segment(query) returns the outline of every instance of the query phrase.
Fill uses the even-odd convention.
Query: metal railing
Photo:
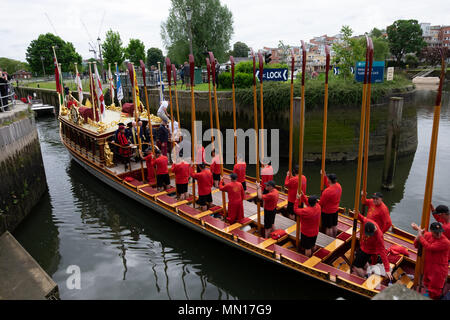
[[[15,104],[15,95],[14,88],[11,82],[5,82],[7,83],[0,82],[0,111],[2,112],[7,111],[12,109]]]

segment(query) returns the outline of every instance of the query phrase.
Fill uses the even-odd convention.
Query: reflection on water
[[[58,283],[62,299],[309,299],[334,299],[338,297],[353,299],[355,295],[242,252],[189,229],[172,221],[124,196],[96,179],[70,159],[68,153],[59,141],[58,124],[54,118],[45,118],[37,121],[49,189],[30,217],[14,232],[17,239],[52,277]],[[385,202],[391,208],[393,224],[408,230],[410,221],[417,221],[422,204],[433,110],[430,106],[435,94],[426,92],[417,96],[419,141],[416,154],[400,158],[397,167],[394,191],[385,192]],[[450,134],[448,95],[446,93],[442,113],[433,203],[445,202],[448,193],[446,183],[450,177],[448,168],[450,164],[450,141],[444,138]],[[355,163],[327,164],[327,172],[336,172],[344,189],[342,206],[352,207],[355,178]],[[381,184],[382,161],[371,161],[369,165],[368,192],[378,191]],[[319,193],[319,165],[307,164],[304,171],[308,179],[308,193]],[[81,268],[81,290],[70,290],[66,288],[67,269],[72,264]],[[277,176],[278,183],[283,183],[286,164]]]

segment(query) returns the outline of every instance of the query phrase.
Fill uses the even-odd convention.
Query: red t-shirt
[[[172,172],[174,172],[175,176],[175,180],[176,184],[187,184],[189,180],[190,174],[190,165],[186,162],[183,161],[178,164],[173,164],[172,167]]]
[[[197,164],[201,163],[205,163],[205,150],[203,146],[199,147],[198,145],[197,148],[195,156],[195,163]]]
[[[212,174],[210,170],[205,168],[201,172],[197,173],[192,172],[190,176],[197,180],[198,184],[198,191],[199,195],[207,195],[211,193],[211,189],[213,184],[213,178]]]
[[[265,183],[271,180],[273,180],[273,170],[272,166],[268,166],[261,169],[261,189],[264,190],[265,188]]]
[[[308,206],[307,198],[303,195],[302,200],[305,204],[305,208],[299,208],[299,199],[296,199],[294,205],[294,213],[300,217],[300,227],[301,233],[308,237],[314,237],[318,235],[319,231],[320,220],[321,214],[321,207],[317,202],[314,207]]]
[[[361,222],[360,235],[360,246],[362,251],[368,254],[380,255],[386,272],[389,272],[390,270],[389,262],[387,256],[387,251],[385,248],[384,243],[383,234],[378,225],[375,221],[367,218],[360,214],[359,213],[358,218]],[[365,236],[364,228],[366,222],[373,222],[376,226],[376,230],[374,234],[370,237]]]
[[[298,175],[294,177],[287,175],[285,179],[285,185],[288,189],[288,202],[295,203],[298,190]],[[307,181],[306,177],[302,174],[302,190],[303,194],[306,194],[306,187]]]
[[[235,164],[233,169],[233,173],[237,174],[237,182],[243,182],[245,181],[246,171],[246,163],[244,162],[239,162]]]
[[[275,188],[268,193],[262,195],[262,199],[264,202],[264,206],[263,206],[265,210],[271,210],[269,211],[275,210],[277,205],[279,194],[277,189]]]
[[[331,185],[324,189],[320,197],[320,203],[322,210],[322,212],[329,214],[330,214],[334,213],[338,211],[341,197],[342,193],[342,189],[340,184],[337,182],[333,185]]]
[[[164,174],[168,174],[168,159],[166,156],[162,155],[161,155],[157,158],[152,160],[152,166],[155,166],[156,168],[156,174],[159,175]]]
[[[144,158],[144,159],[146,162],[147,169],[148,179],[154,178],[155,174],[154,168],[152,164],[152,162],[154,158],[152,152],[145,157]]]
[[[383,234],[392,226],[392,224],[388,208],[386,206],[383,202],[381,205],[377,206],[374,203],[373,199],[366,199],[365,203],[368,207],[367,218],[370,219],[374,220],[380,227]]]
[[[229,204],[230,203],[242,203],[243,200],[245,196],[244,190],[242,184],[239,182],[230,182],[225,185],[223,184],[223,180],[221,180],[219,185],[219,189],[228,193]]]
[[[217,154],[212,160],[212,162],[210,168],[212,173],[216,174],[220,174],[221,172],[219,156]]]

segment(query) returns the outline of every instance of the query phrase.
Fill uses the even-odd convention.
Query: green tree
[[[173,60],[179,62],[187,60],[187,53],[189,53],[189,32],[186,12],[187,6],[192,9],[191,29],[192,31],[192,44],[195,61],[197,65],[205,64],[205,54],[208,50],[213,52],[218,61],[222,61],[226,59],[226,53],[230,47],[230,40],[233,33],[233,24],[232,14],[227,6],[222,6],[219,0],[171,0],[172,5],[169,11],[169,15],[166,21],[162,22],[161,27],[161,36],[168,51],[168,56]]]
[[[389,49],[389,45],[387,39],[381,37],[377,37],[371,36],[373,42],[374,50],[374,61],[385,61],[390,55]],[[360,40],[361,45],[363,49],[364,55],[363,60],[365,60],[365,52],[367,43],[365,37],[361,37]]]
[[[231,55],[233,55],[235,57],[247,57],[250,50],[250,49],[245,43],[238,41],[233,46],[233,50],[231,51]]]
[[[16,71],[23,70],[29,71],[30,67],[27,63],[12,59],[11,59],[4,57],[0,57],[0,69],[5,71],[10,75],[16,72]]]
[[[290,56],[290,51],[291,47],[290,46],[283,43],[283,41],[279,40],[278,49],[280,49],[281,53],[280,56],[280,60],[282,63],[286,63],[287,61],[287,57]]]
[[[55,46],[55,50],[59,64],[61,63],[63,73],[64,72],[74,72],[74,63],[76,62],[81,65],[82,57],[76,51],[72,43],[70,42],[66,42],[59,37],[50,33],[39,35],[38,39],[31,41],[31,42],[27,49],[26,55],[26,59],[30,67],[31,72],[43,75],[43,70],[42,65],[44,65],[45,73],[47,75],[54,73],[54,65],[53,58],[54,56],[52,46]]]
[[[130,39],[128,46],[125,49],[125,57],[129,60],[136,65],[139,65],[140,61],[141,60],[145,61],[145,46],[143,42],[141,40],[137,39]]]
[[[105,40],[102,46],[103,62],[106,67],[110,62],[112,66],[116,61],[121,66],[125,59],[124,52],[124,48],[122,47],[122,43],[119,32],[115,32],[111,30],[107,31]]]
[[[156,67],[157,67],[157,62],[162,62],[160,63],[164,64],[164,56],[162,52],[159,48],[152,47],[147,50],[147,68],[150,69],[152,65]],[[173,63],[176,63],[172,61],[170,61]]]
[[[383,32],[384,31],[377,28],[373,28],[370,33],[370,36],[374,38],[380,38],[382,36]]]
[[[390,51],[395,58],[398,66],[400,64],[404,56],[408,53],[414,53],[419,54],[422,48],[426,46],[425,42],[422,38],[422,30],[417,20],[397,20],[391,25],[387,27],[387,30],[389,46]]]
[[[342,42],[333,45],[332,47],[335,53],[332,63],[337,65],[339,67],[340,73],[339,75],[345,79],[352,78],[351,67],[355,67],[356,62],[360,61],[365,59],[365,50],[362,44],[360,39],[352,37],[353,31],[350,27],[344,25],[341,29],[341,34],[343,34]]]

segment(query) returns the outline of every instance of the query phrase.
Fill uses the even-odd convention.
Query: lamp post
[[[191,25],[192,13],[192,9],[189,7],[187,7],[186,11],[186,15],[188,23],[189,33],[189,40],[190,50],[190,54],[193,55],[192,42],[192,34]]]
[[[43,70],[44,78],[46,77],[45,70],[43,62],[45,58],[42,56],[40,56],[41,61]]]

